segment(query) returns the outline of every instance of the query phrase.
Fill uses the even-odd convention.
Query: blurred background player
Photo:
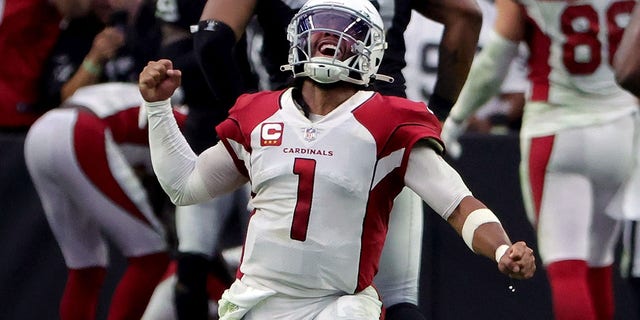
[[[106,82],[135,82],[140,71],[147,60],[156,58],[160,43],[160,32],[153,16],[155,5],[150,0],[128,2],[126,6],[114,0],[92,0],[90,11],[86,15],[72,19],[63,24],[61,33],[48,59],[44,69],[40,87],[41,95],[39,103],[43,106],[57,106],[75,92],[79,87]]]
[[[465,131],[484,134],[506,134],[515,133],[519,131],[524,101],[524,93],[528,85],[526,74],[526,48],[523,43],[518,50],[522,51],[511,64],[506,79],[501,86],[498,94],[490,99],[469,118]],[[404,35],[407,49],[407,67],[402,70],[407,82],[407,98],[418,101],[429,101],[434,89],[437,78],[440,37],[444,26],[427,19],[414,11],[411,20]],[[481,31],[479,36],[477,52],[481,51],[489,36],[496,15],[493,1],[485,0],[479,0],[478,4],[482,11],[483,18]],[[449,153],[459,155],[460,146],[455,142],[447,146]]]
[[[607,210],[616,203],[614,197],[622,188],[634,165],[634,132],[637,128],[638,101],[616,84],[612,66],[615,51],[636,1],[599,0],[575,2],[545,2],[525,0],[496,0],[497,15],[493,33],[474,63],[460,98],[443,126],[442,138],[456,139],[464,123],[478,107],[496,93],[513,58],[517,55],[519,42],[524,41],[529,46],[529,78],[530,82],[520,135],[521,161],[520,172],[522,191],[528,218],[536,230],[539,250],[551,287],[554,316],[556,320],[575,319],[612,319],[615,307],[612,280],[614,249],[619,237],[621,210]]]
[[[640,49],[640,8],[636,7],[634,10],[628,26],[625,30],[624,34],[617,51],[614,59],[614,63],[616,79],[622,87],[631,92],[637,97],[640,97],[640,59],[638,53]]]
[[[37,103],[44,109],[59,105],[73,95],[80,88],[106,82],[135,82],[144,62],[156,57],[160,42],[160,32],[154,18],[155,1],[145,0],[128,1],[108,0],[92,0],[87,14],[69,19],[61,24],[61,32],[44,68],[40,86],[40,97]],[[163,212],[162,204],[167,198],[153,192],[158,190],[148,172],[140,177],[148,193],[147,197],[160,219]],[[79,286],[67,283],[66,296],[74,296],[73,290]],[[70,308],[75,308],[75,304],[69,304],[63,312],[68,317],[73,313]],[[128,300],[126,294],[118,293],[113,297]],[[80,308],[77,314],[84,314],[90,310]],[[113,120],[111,126],[125,125]],[[140,317],[140,310],[133,312],[134,317]],[[128,286],[127,281],[122,281],[120,288]],[[109,93],[117,93],[116,85]],[[86,299],[95,299],[89,294]],[[148,294],[141,297],[148,300]],[[68,297],[62,301],[69,301]],[[115,289],[126,291],[127,289]]]
[[[194,44],[199,62],[220,106],[228,109],[242,91],[235,67],[230,63],[234,46],[244,33],[252,18],[256,16],[263,38],[261,57],[272,89],[280,88],[290,80],[288,75],[280,71],[279,67],[287,63],[288,44],[285,31],[290,19],[305,1],[282,2],[277,0],[249,1],[209,0],[204,9],[197,31],[194,36]],[[406,1],[371,1],[378,6],[386,28],[389,45],[379,73],[393,76],[395,80],[392,84],[379,82],[372,85],[373,89],[385,94],[405,96],[405,82],[401,72],[404,67],[405,46],[403,34],[410,19],[412,10],[420,11],[423,15],[444,25],[442,41],[440,48],[438,82],[435,86],[434,94],[429,104],[443,119],[455,100],[466,78],[475,50],[481,23],[481,13],[475,1],[460,1],[449,0],[416,2]],[[422,201],[408,190],[400,195],[394,206],[394,212],[411,211],[412,215],[392,214],[389,234],[385,247],[379,273],[376,279],[376,286],[381,291],[385,304],[388,308],[387,319],[424,319],[418,307],[418,288],[420,267],[423,214]]]
[[[29,171],[44,208],[45,214],[68,267],[67,281],[60,305],[60,318],[64,320],[73,319],[95,319],[98,301],[109,263],[108,238],[112,241],[127,259],[127,266],[111,299],[108,319],[140,319],[150,296],[164,272],[169,261],[168,247],[163,226],[153,209],[141,180],[144,175],[152,174],[149,155],[147,129],[138,127],[138,114],[142,100],[136,85],[129,83],[107,83],[79,88],[61,107],[49,111],[35,122],[29,131],[25,144],[25,157]],[[176,114],[178,121],[182,122],[183,116]]]
[[[414,121],[425,126],[409,126],[407,134],[391,138],[389,157],[395,158],[394,148],[402,148],[406,158],[412,144],[411,133],[432,135],[429,130],[439,131],[438,121],[422,104],[358,89],[347,83],[332,83],[339,81],[366,84],[373,79],[384,49],[382,21],[371,4],[364,1],[342,3],[311,1],[306,4],[288,29],[292,45],[290,70],[299,77],[310,76],[314,81],[304,78],[293,89],[242,96],[232,110],[230,118],[217,127],[222,142],[196,157],[183,139],[174,139],[177,129],[167,110],[166,98],[179,84],[181,75],[168,60],[150,62],[141,75],[140,88],[148,103],[152,158],[161,183],[176,204],[187,204],[206,200],[251,180],[255,212],[251,219],[243,258],[236,282],[223,296],[222,318],[245,318],[312,318],[363,318],[377,308],[375,318],[380,316],[380,303],[367,289],[374,276],[377,262],[382,250],[384,234],[359,244],[362,234],[385,232],[387,219],[366,215],[365,224],[344,222],[323,227],[328,207],[311,205],[304,199],[324,202],[323,190],[348,202],[342,204],[368,210],[390,212],[394,196],[401,191],[402,178],[393,178],[397,174],[404,175],[404,169],[388,170],[370,196],[384,195],[377,204],[334,190],[337,185],[351,179],[330,179],[343,172],[358,173],[344,167],[360,165],[352,163],[351,151],[344,151],[345,144],[333,144],[345,139],[334,124],[349,124],[356,117],[354,129],[376,122],[377,106],[394,107],[394,103],[414,104],[415,108],[398,110],[391,119]],[[471,214],[469,218],[481,226],[476,230],[477,247],[470,243],[474,231],[462,231],[467,243],[478,252],[493,258],[495,249],[505,240],[503,231],[498,224],[484,225],[484,217],[494,216],[482,210],[486,215]],[[495,253],[496,260],[500,260],[500,270],[515,277],[529,278],[534,270],[532,251],[522,243],[510,247],[512,254]],[[285,150],[300,143],[307,114],[311,122],[318,124],[318,132],[311,130],[305,136],[311,147],[336,153],[310,153],[306,159]],[[469,210],[478,209],[473,198],[454,196],[451,200],[462,203],[448,221],[460,232]],[[452,189],[438,183],[443,192],[432,192],[439,187],[418,188],[423,196],[439,209],[452,210],[456,205],[444,205],[435,194],[446,196]],[[328,72],[319,72],[322,66],[306,59],[312,56],[334,54],[335,63],[327,62]],[[439,156],[431,158],[425,154],[417,157],[416,163],[435,162],[447,165]],[[341,61],[347,57],[360,62],[347,74]],[[264,139],[282,139],[283,146],[250,142],[260,137]],[[336,241],[334,237],[350,237],[350,226],[364,226],[366,230],[356,229],[355,238]],[[341,47],[351,36],[359,40],[351,52]],[[316,187],[295,189],[299,175],[302,182],[312,182]],[[297,207],[291,232],[291,212],[282,208],[294,208],[296,197],[301,205]],[[316,183],[305,175],[315,168],[316,161],[318,166]],[[517,260],[520,253],[522,260],[505,269],[507,257]],[[334,19],[340,22],[338,30],[351,34],[330,30]],[[350,16],[352,7],[361,8],[358,16]],[[286,161],[298,161],[293,173]],[[305,208],[312,210],[311,219],[306,222]],[[310,97],[329,98],[325,104]],[[260,131],[261,123],[274,129]],[[374,163],[394,162],[386,157]],[[421,176],[411,174],[409,164],[406,178]],[[377,189],[391,187],[393,194]],[[284,158],[280,161],[264,161],[273,157]],[[398,159],[398,165],[406,166],[407,161]],[[440,182],[447,179],[426,175]],[[346,140],[359,143],[364,142],[359,138]],[[335,251],[323,247],[338,245]],[[326,253],[336,254],[336,258],[326,257]],[[381,132],[370,137],[387,136]],[[348,215],[340,215],[340,219],[350,219]],[[346,155],[351,161],[339,160]],[[425,152],[434,151],[425,145]],[[339,169],[327,171],[327,166]],[[338,32],[339,39],[331,32]]]
[[[37,269],[50,270],[56,267],[44,262],[47,257],[55,256],[55,244],[51,244],[51,235],[44,240],[40,231],[49,231],[39,202],[34,200],[37,196],[29,177],[23,155],[25,137],[30,125],[46,110],[40,110],[37,104],[39,83],[45,62],[57,40],[60,30],[59,26],[62,20],[84,15],[88,11],[91,0],[30,0],[10,1],[2,0],[0,4],[0,93],[0,164],[0,209],[2,213],[0,241],[3,245],[3,260],[11,260],[11,264],[0,278],[0,286],[6,292],[12,292],[3,299],[3,305],[10,306],[2,311],[3,317],[13,317],[20,318],[29,317],[40,318],[48,316],[52,310],[46,307],[34,308],[32,304],[26,302],[28,297],[34,297],[32,290],[35,286],[43,296],[57,293],[54,288],[59,284],[58,279],[45,275],[33,274],[33,286],[29,286],[21,277],[23,271],[32,268]],[[41,254],[35,254],[30,250],[24,250],[26,243],[31,244],[30,248],[38,248]],[[61,262],[57,267],[62,271],[64,266]],[[32,234],[19,231],[32,230]]]
[[[57,40],[60,32],[59,24],[66,18],[72,18],[84,15],[89,11],[92,0],[26,0],[22,1],[3,1],[0,13],[0,45],[3,49],[0,53],[0,60],[5,71],[0,75],[1,113],[0,128],[25,131],[42,112],[36,108],[36,101],[38,97],[38,85],[45,62]]]
[[[621,262],[622,274],[627,280],[635,295],[636,301],[640,301],[640,228],[638,225],[640,210],[640,203],[636,202],[640,199],[640,164],[636,163],[636,167],[630,178],[625,195],[623,208],[629,213],[628,221],[625,225],[623,242],[624,246],[623,257]],[[632,14],[629,24],[626,29],[614,58],[614,64],[616,81],[624,88],[634,94],[636,98],[640,98],[640,55],[637,53],[640,52],[640,6],[636,6]],[[640,146],[636,145],[636,155],[640,149]],[[638,309],[640,312],[640,305]]]

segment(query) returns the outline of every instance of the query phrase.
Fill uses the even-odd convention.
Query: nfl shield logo
[[[316,134],[317,132],[315,128],[306,128],[304,134],[304,139],[307,141],[312,141],[316,139]]]

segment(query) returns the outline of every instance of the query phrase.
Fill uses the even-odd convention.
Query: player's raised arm
[[[230,191],[246,182],[245,178],[238,172],[231,157],[224,147],[220,144],[206,150],[198,157],[193,151],[179,129],[172,112],[170,98],[180,84],[181,74],[179,70],[174,69],[170,60],[150,61],[139,76],[139,89],[145,101],[144,106],[147,111],[149,127],[149,142],[152,162],[154,170],[162,187],[175,205],[187,205],[207,201],[220,194]],[[203,177],[208,179],[207,183],[203,182]]]
[[[150,61],[140,74],[139,79],[139,86],[141,94],[145,101],[150,102],[157,102],[169,99],[180,85],[181,81],[181,74],[180,70],[175,70],[171,61],[166,59],[162,59],[157,61]]]
[[[451,156],[455,158],[459,157],[461,152],[458,139],[466,129],[469,118],[483,105],[499,92],[502,84],[509,70],[510,64],[518,54],[518,45],[524,34],[524,18],[521,6],[509,0],[500,0],[496,2],[498,17],[483,49],[475,58],[466,82],[460,93],[459,98],[451,110],[443,125],[441,136],[447,146],[447,150]]]

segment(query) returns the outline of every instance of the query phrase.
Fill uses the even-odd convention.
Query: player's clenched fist
[[[149,102],[153,102],[165,100],[171,97],[176,89],[180,86],[181,80],[181,71],[174,69],[171,61],[167,59],[163,59],[156,61],[150,61],[140,74],[139,79],[139,87],[141,94],[145,101]]]
[[[525,242],[519,241],[509,247],[502,257],[499,259],[498,264],[499,269],[502,273],[506,274],[515,279],[527,279],[532,277],[536,269],[534,253],[532,249],[527,246]]]

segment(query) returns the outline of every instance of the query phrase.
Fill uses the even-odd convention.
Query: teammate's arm
[[[73,18],[80,17],[86,15],[89,11],[91,7],[92,0],[53,0],[52,2],[58,10],[60,14],[64,17],[69,18]]]
[[[198,27],[194,35],[194,46],[195,54],[209,86],[216,98],[225,108],[229,108],[243,91],[243,85],[239,69],[234,62],[233,51],[236,44],[241,38],[254,13],[257,0],[208,0],[204,7]]]
[[[444,28],[439,49],[437,78],[429,104],[430,108],[434,111],[440,120],[444,120],[457,99],[467,77],[476,49],[482,22],[482,13],[477,3],[473,0],[425,0],[423,1],[414,1],[414,8],[424,16],[430,19],[443,24]]]
[[[474,62],[471,69],[468,80],[460,95],[460,99],[456,104],[450,115],[453,120],[459,123],[465,120],[499,91],[500,86],[508,71],[509,66],[518,53],[518,45],[524,36],[524,14],[519,6],[511,0],[496,0],[495,4],[497,12],[494,27],[487,43]]]
[[[630,22],[625,31],[615,56],[614,65],[616,80],[621,86],[635,95],[640,98],[640,10],[640,5],[636,5],[631,17]]]
[[[247,26],[253,15],[257,0],[208,0],[204,7],[200,20],[213,20],[225,23],[234,33],[236,42],[240,39],[245,31]]]
[[[495,23],[488,40],[483,49],[476,57],[473,63],[467,80],[461,92],[458,100],[452,109],[443,126],[442,138],[446,144],[452,146],[449,150],[456,152],[451,156],[458,157],[460,148],[456,146],[457,140],[464,130],[466,121],[473,114],[492,97],[499,93],[500,87],[508,72],[510,64],[518,54],[518,46],[524,35],[524,14],[520,6],[511,0],[496,0],[497,15]]]
[[[81,87],[98,83],[101,79],[102,70],[105,63],[116,55],[118,50],[125,44],[125,36],[122,31],[115,27],[107,27],[96,35],[92,43],[92,47],[83,60],[83,62],[70,79],[63,84],[59,90],[60,101],[64,101],[72,95],[75,91]]]

